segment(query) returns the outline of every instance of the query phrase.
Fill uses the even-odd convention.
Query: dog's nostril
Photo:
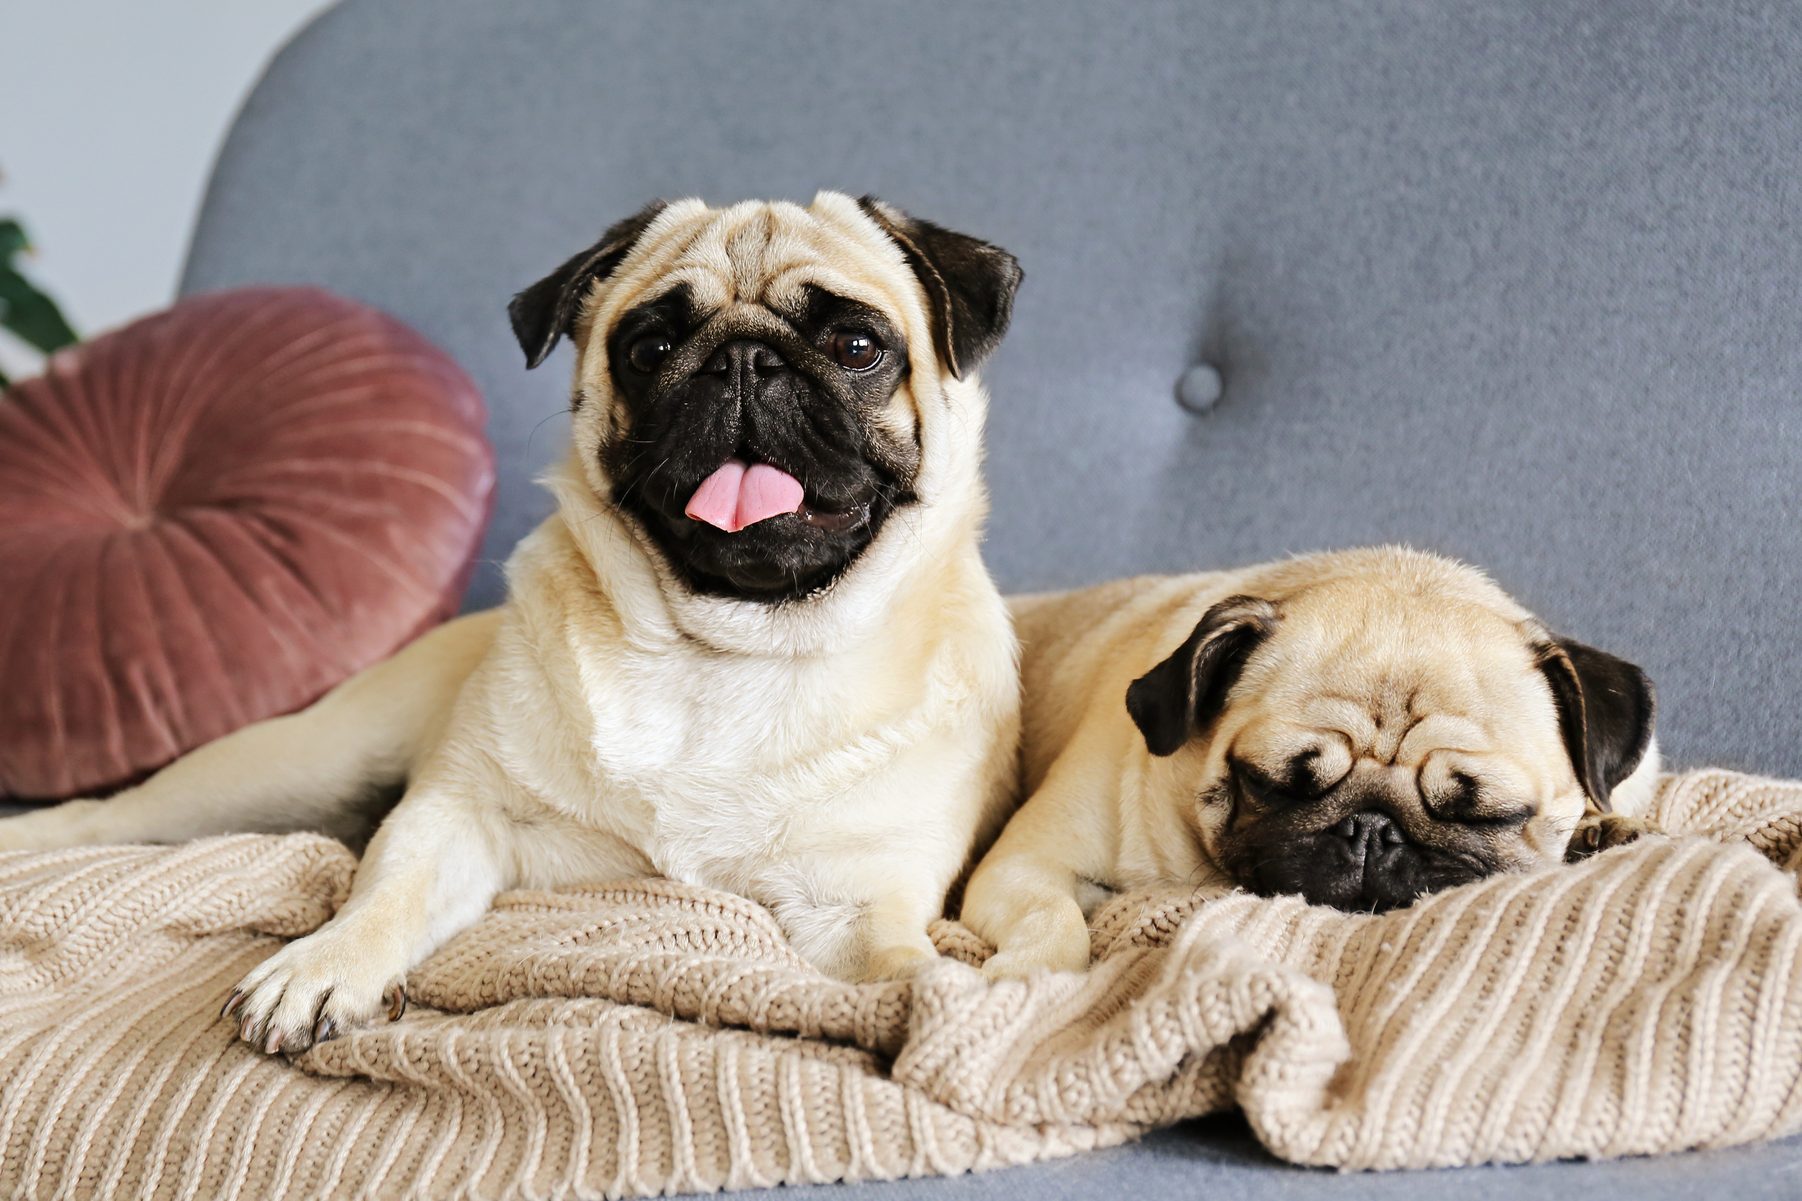
[[[1340,837],[1360,845],[1375,844],[1392,847],[1402,845],[1407,839],[1399,825],[1386,813],[1371,810],[1367,810],[1349,816],[1333,827],[1333,832]]]
[[[724,343],[711,355],[701,370],[707,374],[738,374],[747,370],[754,376],[773,374],[787,369],[787,363],[775,349],[764,343],[747,339],[741,339]]]

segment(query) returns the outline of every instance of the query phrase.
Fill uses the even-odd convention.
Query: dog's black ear
[[[560,338],[573,334],[575,322],[590,284],[615,270],[666,204],[659,199],[609,228],[597,243],[567,260],[551,273],[514,296],[508,307],[513,330],[526,358],[528,370],[538,366],[547,358]]]
[[[1549,684],[1557,710],[1562,737],[1578,779],[1592,804],[1603,813],[1611,812],[1610,799],[1614,788],[1633,773],[1645,755],[1652,737],[1655,713],[1655,691],[1649,677],[1636,665],[1572,639],[1550,637],[1535,646],[1539,668]]]
[[[1180,647],[1130,686],[1125,697],[1128,710],[1153,755],[1168,756],[1180,749],[1194,732],[1207,726],[1219,713],[1249,654],[1276,628],[1276,610],[1268,601],[1246,596],[1234,596],[1218,602],[1207,611]]]
[[[901,248],[924,289],[932,308],[933,334],[938,355],[956,379],[975,368],[999,343],[1009,324],[1013,303],[1024,273],[1013,256],[997,246],[913,217],[874,197],[865,195],[857,203]]]

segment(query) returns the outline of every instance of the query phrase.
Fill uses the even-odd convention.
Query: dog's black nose
[[[787,363],[777,351],[765,343],[749,339],[738,339],[721,344],[702,368],[705,373],[744,378],[770,375],[787,369]]]
[[[1365,810],[1349,816],[1334,827],[1334,832],[1347,840],[1356,854],[1362,855],[1368,851],[1400,846],[1406,841],[1406,837],[1398,824],[1386,813],[1375,810]]]

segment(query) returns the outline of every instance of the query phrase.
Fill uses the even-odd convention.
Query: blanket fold
[[[975,969],[988,950],[954,921],[932,929],[945,958],[907,982],[855,987],[823,978],[792,953],[769,913],[743,899],[661,880],[508,896],[408,978],[415,1007],[401,1022],[352,1033],[288,1062],[250,1051],[215,1014],[236,979],[279,944],[321,924],[345,895],[356,863],[341,845],[313,836],[237,836],[179,846],[0,855],[0,1195],[304,1197],[353,1190],[369,1196],[628,1195],[978,1171],[1119,1143],[1160,1125],[1237,1106],[1272,1152],[1294,1162],[1369,1169],[1642,1154],[1739,1143],[1802,1131],[1802,785],[1710,770],[1665,778],[1654,817],[1678,837],[1644,841],[1567,869],[1491,879],[1383,915],[1347,915],[1290,900],[1176,890],[1116,897],[1094,919],[1092,972],[991,984]]]

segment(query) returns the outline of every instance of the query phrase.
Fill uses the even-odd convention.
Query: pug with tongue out
[[[1018,271],[1005,253],[870,202],[826,195],[814,202],[817,224],[806,243],[767,206],[770,223],[701,238],[667,276],[637,292],[634,263],[586,318],[604,343],[605,358],[584,356],[576,382],[578,454],[595,492],[612,498],[659,566],[669,569],[688,595],[751,603],[728,606],[680,603],[691,618],[780,632],[827,618],[836,630],[851,608],[903,599],[892,558],[916,555],[922,538],[941,539],[947,552],[971,545],[983,507],[976,436],[956,433],[956,423],[983,411],[982,391],[964,376],[1000,337]],[[756,265],[696,271],[701,259],[733,259],[766,236]],[[590,425],[581,414],[592,397],[610,414]],[[884,541],[880,535],[894,514],[909,528]],[[878,235],[879,262],[857,238]],[[556,284],[546,281],[538,298],[548,301]],[[909,558],[910,576],[925,565]]]
[[[979,469],[986,398],[972,371],[1004,332],[1021,272],[1006,252],[869,200],[822,192],[812,203],[654,204],[514,298],[509,313],[530,367],[566,336],[574,345],[571,454],[547,480],[558,508],[510,557],[507,605],[445,625],[300,713],[229,735],[103,805],[83,801],[0,825],[0,848],[189,837],[237,829],[323,828],[351,834],[371,795],[405,786],[369,845],[349,898],[332,920],[251,970],[223,1011],[258,1048],[292,1052],[404,1005],[404,974],[509,888],[543,889],[651,874],[737,892],[769,907],[801,956],[844,979],[894,977],[934,956],[926,931],[977,844],[999,829],[1011,795],[1018,722],[1016,650],[1007,613],[977,553],[986,500]]]

